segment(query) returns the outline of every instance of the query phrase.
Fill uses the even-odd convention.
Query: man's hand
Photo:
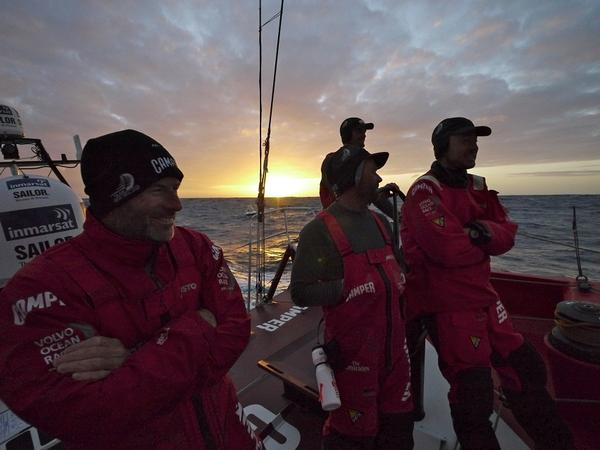
[[[473,221],[465,225],[464,230],[469,237],[471,241],[474,245],[484,245],[490,242],[492,237],[489,231],[485,225],[477,221]]]
[[[398,195],[402,194],[400,189],[396,183],[389,183],[378,189],[378,196],[381,198],[386,198],[391,197],[394,195]]]
[[[120,340],[101,336],[95,336],[66,348],[63,354],[53,362],[58,373],[71,374],[73,379],[81,381],[95,381],[103,379],[107,376],[114,370],[120,367],[127,358],[130,353],[123,345]]]
[[[204,320],[209,323],[212,327],[216,327],[217,326],[217,322],[215,317],[213,313],[207,309],[202,308],[196,311],[199,316]]]

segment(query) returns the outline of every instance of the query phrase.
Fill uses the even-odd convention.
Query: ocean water
[[[577,277],[578,271],[572,226],[573,222],[573,206],[576,212],[582,271],[591,281],[600,281],[600,195],[556,195],[552,196],[504,196],[500,199],[519,226],[515,247],[505,255],[492,258],[492,267],[496,270],[516,272],[538,275]],[[225,199],[182,199],[183,209],[178,216],[177,223],[205,233],[222,248],[232,270],[245,294],[254,289],[254,279],[248,287],[248,266],[255,267],[255,258],[249,254],[248,241],[256,241],[256,217],[246,213],[256,208],[256,200],[252,198],[229,198]],[[289,238],[294,239],[305,224],[320,211],[319,198],[296,198],[267,199],[265,229],[265,236],[276,235],[267,241],[266,268],[265,280],[270,282],[281,259]],[[278,290],[288,287],[291,269],[289,264],[278,286]],[[283,207],[304,208],[281,211]]]

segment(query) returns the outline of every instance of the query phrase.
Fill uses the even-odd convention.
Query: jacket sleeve
[[[296,255],[293,262],[290,286],[291,295],[294,303],[301,306],[321,306],[337,304],[340,299],[343,286],[343,264],[340,256],[326,229],[324,222],[319,219],[315,219],[305,226],[300,235]]]
[[[438,188],[434,183],[428,180],[421,180],[411,187],[403,207],[403,219],[408,226],[407,230],[428,259],[441,266],[451,268],[472,265],[480,262],[487,257],[484,251],[472,243],[463,229],[463,225],[458,219],[442,201]]]
[[[33,261],[11,280],[0,294],[0,398],[21,418],[51,435],[70,442],[87,442],[98,436],[128,434],[141,429],[156,417],[174,409],[197,388],[197,380],[211,379],[223,370],[220,364],[212,363],[214,349],[211,344],[216,341],[218,331],[198,317],[195,311],[190,311],[173,320],[133,352],[121,367],[102,380],[88,383],[73,380],[70,375],[57,373],[53,368],[52,361],[66,347],[85,339],[80,324],[95,325],[94,311],[60,270],[48,264],[42,265]]]
[[[487,244],[481,246],[481,249],[489,255],[500,255],[509,251],[514,245],[514,241],[518,226],[511,220],[498,199],[496,191],[491,190],[487,192],[488,198],[485,218],[476,220],[485,226],[490,233],[491,239]]]
[[[233,365],[247,346],[250,335],[250,317],[246,310],[243,297],[239,286],[228,266],[221,248],[212,243],[206,236],[193,232],[189,232],[193,234],[193,251],[199,261],[201,273],[204,277],[200,303],[214,314],[217,322],[215,333],[211,336],[209,358],[219,377],[225,375]],[[200,259],[199,255],[204,255]]]

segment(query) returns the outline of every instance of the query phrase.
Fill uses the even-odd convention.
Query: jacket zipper
[[[203,439],[206,450],[215,450],[218,448],[216,444],[215,439],[211,431],[207,416],[201,399],[194,396],[191,400],[194,409],[196,413],[196,417],[198,428]],[[165,284],[156,274],[154,270],[158,248],[157,247],[149,259],[146,267],[146,271],[153,282],[158,289],[163,289]],[[168,310],[160,316],[161,326],[165,326],[171,319]],[[169,247],[169,255],[173,264],[173,270],[177,273],[178,267]],[[163,309],[167,309],[161,294],[160,303]]]
[[[161,290],[165,287],[165,283],[159,278],[155,272],[155,268],[156,260],[158,252],[158,247],[155,247],[147,261],[145,266],[145,270],[148,275],[154,284],[157,290]],[[171,319],[171,317],[167,307],[164,301],[163,293],[161,293],[159,301],[162,312],[160,316],[160,322],[161,326],[165,326]],[[148,319],[148,314],[147,314],[145,301],[143,301],[142,304],[147,321]]]
[[[216,444],[215,440],[210,430],[210,427],[208,422],[208,418],[205,412],[201,399],[196,397],[192,397],[192,403],[195,410],[199,431],[202,436],[204,441],[204,445],[207,450],[215,450],[218,448]]]

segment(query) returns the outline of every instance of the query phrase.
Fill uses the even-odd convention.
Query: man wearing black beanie
[[[157,448],[243,450],[263,447],[247,426],[233,385],[226,374],[247,345],[251,326],[239,288],[224,259],[222,251],[203,234],[175,225],[175,215],[182,207],[177,192],[183,175],[170,153],[153,138],[134,130],[125,130],[90,139],[83,150],[81,165],[82,176],[90,202],[83,233],[45,252],[21,269],[0,293],[0,353],[4,358],[0,370],[0,397],[21,418],[63,441],[69,449],[104,449]],[[18,312],[13,305],[22,300],[24,306]]]
[[[81,170],[86,192],[89,196],[90,212],[106,226],[113,231],[126,237],[159,241],[169,241],[173,236],[175,214],[182,208],[176,193],[183,176],[174,159],[163,146],[145,134],[132,130],[124,130],[89,140],[82,153]],[[150,195],[154,192],[167,195]]]

